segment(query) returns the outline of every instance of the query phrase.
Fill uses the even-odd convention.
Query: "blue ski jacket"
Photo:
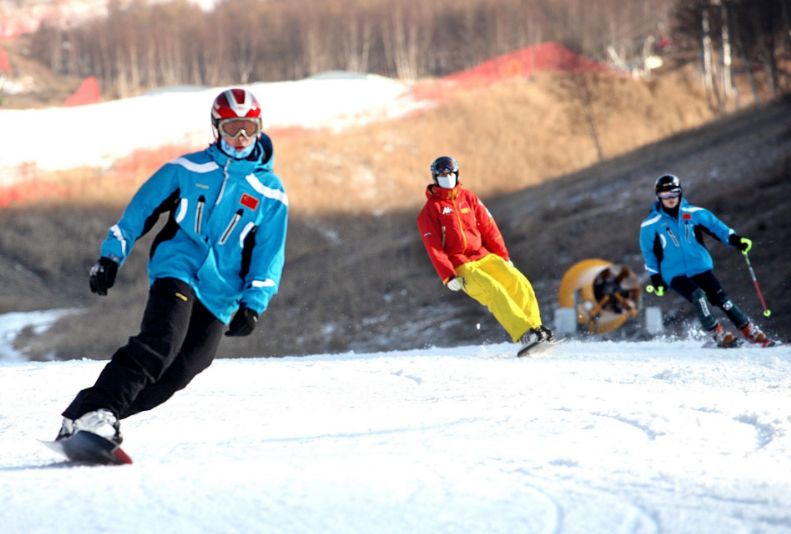
[[[704,234],[708,234],[728,245],[728,237],[735,231],[706,209],[689,204],[683,197],[679,205],[678,217],[674,217],[665,212],[657,200],[649,214],[642,222],[640,232],[640,245],[645,264],[645,269],[651,274],[660,274],[668,286],[674,278],[681,275],[692,276],[713,269],[713,260],[703,241]]]
[[[239,160],[227,156],[216,143],[201,151],[185,155],[165,164],[145,182],[131,200],[117,224],[111,227],[101,247],[101,254],[124,264],[136,242],[153,227],[162,213],[169,213],[168,221],[153,241],[148,267],[150,281],[168,277],[179,279],[192,287],[198,299],[225,325],[242,303],[259,314],[265,310],[278,289],[282,273],[287,226],[288,199],[280,179],[273,173],[273,148],[270,138],[262,133],[250,158]]]

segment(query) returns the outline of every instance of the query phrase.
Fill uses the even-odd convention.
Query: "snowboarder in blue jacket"
[[[724,328],[711,311],[710,304],[721,308],[727,317],[749,342],[771,347],[772,342],[727,295],[713,272],[713,260],[704,243],[704,235],[708,235],[745,253],[751,249],[753,241],[737,234],[707,209],[693,205],[683,198],[680,180],[674,175],[666,174],[659,177],[655,183],[656,201],[649,214],[642,222],[640,232],[640,245],[646,268],[652,284],[647,288],[661,298],[667,287],[671,288],[691,303],[704,330],[709,332],[717,345],[723,347],[734,347],[741,344],[735,335]]]
[[[248,336],[279,287],[283,264],[289,202],[280,179],[273,173],[273,148],[270,138],[262,132],[261,109],[255,97],[247,90],[235,88],[221,92],[212,103],[211,120],[215,141],[205,150],[185,155],[165,164],[139,188],[116,225],[111,227],[101,247],[100,258],[90,271],[90,290],[105,296],[138,240],[152,228],[162,213],[169,219],[152,244],[148,268],[151,286],[140,332],[115,352],[92,387],[82,390],[63,413],[64,420],[57,439],[63,439],[82,429],[121,443],[119,420],[163,403],[212,363],[222,336]]]

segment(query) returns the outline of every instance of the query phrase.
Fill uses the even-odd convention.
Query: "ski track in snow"
[[[791,348],[701,351],[696,341],[658,343],[569,342],[542,359],[516,359],[510,344],[369,354],[345,354],[282,358],[221,359],[161,408],[124,420],[125,447],[136,463],[127,467],[70,466],[35,440],[53,438],[59,425],[59,413],[78,390],[93,383],[104,362],[0,362],[0,451],[0,521],[4,533],[51,532],[403,532],[654,533],[791,532],[791,404]]]

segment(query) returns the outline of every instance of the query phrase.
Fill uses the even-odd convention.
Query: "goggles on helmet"
[[[434,171],[437,175],[444,174],[451,174],[457,171],[456,163],[452,158],[448,157],[444,157],[438,159],[434,164]]]
[[[248,138],[252,138],[258,135],[261,130],[260,120],[256,119],[242,118],[233,118],[229,119],[220,120],[218,128],[221,134],[225,137],[233,140],[243,134]]]
[[[678,198],[681,196],[681,192],[678,190],[673,190],[669,191],[661,192],[657,193],[657,197],[660,199],[669,199]]]

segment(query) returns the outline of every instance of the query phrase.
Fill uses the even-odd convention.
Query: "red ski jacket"
[[[466,263],[480,259],[491,252],[509,261],[509,254],[501,233],[492,215],[480,200],[476,194],[458,185],[453,189],[447,189],[431,184],[426,189],[427,201],[416,220],[424,245],[437,273],[445,284],[456,275],[455,268]]]

